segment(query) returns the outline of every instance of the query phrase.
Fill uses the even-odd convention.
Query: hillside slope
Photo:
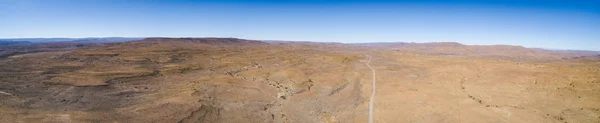
[[[368,55],[372,57],[370,64],[377,73],[377,93],[374,103],[374,118],[376,122],[579,122],[599,122],[600,116],[600,57],[596,55],[577,54],[573,55],[559,54],[512,46],[471,46],[456,44],[416,44],[396,46],[360,45],[335,43],[287,42],[267,42],[230,38],[148,38],[139,41],[99,44],[81,46],[71,45],[44,45],[28,47],[10,47],[4,50],[18,51],[25,49],[38,52],[23,52],[16,54],[8,54],[0,59],[0,122],[221,122],[366,122],[368,117],[368,107],[371,85],[371,71],[365,64]],[[518,60],[528,57],[535,60]]]

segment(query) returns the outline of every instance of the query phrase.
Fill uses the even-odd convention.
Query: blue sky
[[[353,43],[362,42],[434,42],[451,41],[466,44],[504,44],[543,48],[589,50],[600,50],[600,0],[445,0],[417,0],[401,1],[379,0],[250,0],[207,0],[201,1],[179,0],[14,0],[0,0],[0,38],[72,37],[230,37],[267,40],[318,41]]]

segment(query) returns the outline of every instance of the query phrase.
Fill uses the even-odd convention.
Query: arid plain
[[[369,55],[372,59],[369,64],[376,73],[376,95],[374,99],[373,118],[376,123],[414,122],[419,123],[462,122],[469,123],[500,122],[575,123],[600,123],[600,54],[596,52],[545,50],[503,45],[477,46],[447,42],[435,43],[378,43],[356,44],[300,42],[268,42],[229,38],[148,38],[143,40],[117,43],[49,43],[0,47],[0,122],[6,123],[19,122],[183,122],[216,122],[237,123],[242,122],[259,123],[263,122],[288,123],[338,123],[367,122],[372,84],[372,74],[366,63]]]

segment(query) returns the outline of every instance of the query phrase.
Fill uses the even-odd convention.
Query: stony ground
[[[134,42],[83,45],[67,44],[44,44],[40,46],[18,47],[3,47],[0,62],[0,122],[201,122],[350,122],[368,122],[368,104],[371,86],[371,71],[365,64],[368,55],[373,57],[370,64],[377,72],[377,94],[375,100],[374,118],[377,123],[394,122],[534,122],[546,123],[585,122],[593,123],[600,122],[600,55],[593,53],[583,52],[550,51],[512,46],[469,46],[453,43],[408,44],[404,43],[382,44],[351,44],[296,42],[282,43],[220,38],[182,39],[152,38]]]

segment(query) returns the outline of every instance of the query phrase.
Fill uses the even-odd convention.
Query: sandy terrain
[[[49,44],[24,47],[0,47],[0,104],[0,122],[160,122],[224,122],[229,123],[244,122],[307,123],[324,122],[328,123],[369,122],[369,102],[372,92],[372,80],[376,79],[376,96],[373,101],[373,119],[375,123],[420,122],[454,122],[477,123],[485,122],[592,123],[600,122],[600,57],[597,53],[583,52],[554,51],[502,45],[492,46],[471,46],[454,43],[435,43],[417,44],[403,43],[381,44],[357,44],[290,42],[266,42],[227,38],[207,38],[185,39],[152,38],[134,42],[81,45]],[[375,79],[366,63],[369,59],[368,54],[371,58],[369,64],[376,73]]]

